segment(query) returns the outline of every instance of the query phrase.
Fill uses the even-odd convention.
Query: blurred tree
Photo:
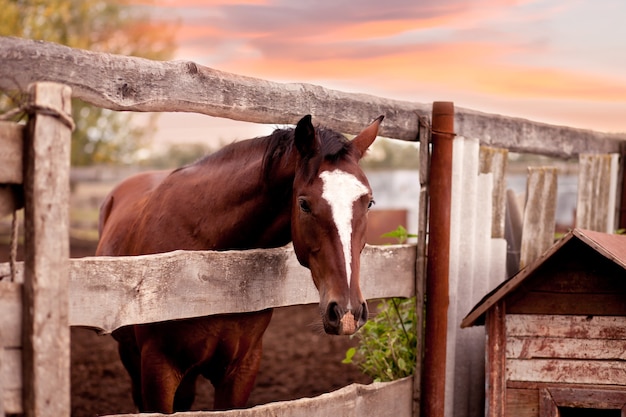
[[[141,161],[141,164],[148,167],[162,169],[168,169],[180,167],[192,163],[209,154],[218,150],[221,146],[214,147],[204,143],[182,143],[178,144],[167,144],[161,147],[160,151],[151,152],[150,157]]]
[[[177,25],[160,21],[150,15],[149,0],[136,1],[128,0],[0,0],[0,36],[13,36],[54,42],[77,48],[100,52],[139,56],[150,59],[164,60],[172,58],[175,49],[174,36]],[[128,163],[134,161],[137,153],[147,142],[146,134],[154,125],[156,115],[144,116],[141,125],[133,119],[133,113],[121,113],[95,107],[76,99],[72,103],[74,120],[77,127],[72,137],[72,165],[88,165],[98,163]],[[0,102],[0,113],[16,105],[8,98],[12,93],[8,93]]]

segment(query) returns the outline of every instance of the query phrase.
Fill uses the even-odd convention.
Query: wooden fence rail
[[[342,92],[304,83],[280,83],[223,72],[189,62],[177,61],[161,62],[132,57],[80,50],[52,43],[0,36],[0,89],[7,90],[25,89],[30,82],[49,81],[65,84],[72,88],[74,96],[97,106],[114,110],[164,112],[193,112],[243,121],[262,123],[292,124],[305,114],[312,114],[317,122],[344,133],[357,134],[362,128],[365,119],[372,119],[382,113],[386,116],[380,130],[381,136],[410,141],[418,140],[418,117],[430,118],[431,104],[387,99],[371,95]],[[527,152],[569,158],[584,152],[605,153],[619,152],[619,139],[625,136],[545,124],[522,119],[484,113],[456,107],[455,112],[456,134],[471,138],[480,138],[481,144],[508,149],[513,152]]]
[[[163,254],[129,257],[95,257],[69,260],[69,325],[91,327],[108,333],[124,325],[145,323],[227,313],[256,311],[268,308],[315,303],[320,300],[307,269],[299,265],[291,246],[277,249],[221,252],[209,251],[177,251]],[[0,379],[3,383],[5,411],[10,412],[22,412],[21,389],[23,385],[21,372],[23,327],[21,316],[24,265],[18,262],[15,282],[7,282],[11,274],[9,263],[2,263],[0,267],[0,346],[1,370]],[[415,261],[416,253],[414,244],[389,246],[367,246],[363,252],[361,276],[363,293],[370,299],[394,297],[409,297],[415,294]],[[410,397],[410,388],[406,395]]]
[[[176,417],[265,417],[269,416],[292,417],[337,417],[358,417],[365,416],[390,417],[407,416],[411,415],[411,376],[391,382],[375,382],[369,385],[353,384],[330,393],[323,394],[313,398],[304,398],[261,405],[248,409],[210,412],[202,411],[180,412],[175,414]],[[128,414],[109,416],[107,417],[163,417],[163,414],[147,413],[149,414]]]
[[[298,263],[290,244],[284,248],[238,251],[177,251],[153,255],[116,257],[92,257],[69,260],[69,290],[70,296],[69,325],[91,327],[109,333],[121,326],[218,314],[248,312],[283,306],[318,303],[319,297],[308,270]],[[415,293],[415,267],[416,253],[414,245],[371,246],[367,245],[362,254],[361,281],[362,291],[368,299],[395,297],[412,297]],[[10,274],[9,263],[2,263],[0,267],[0,281],[7,281]],[[16,285],[20,285],[23,274],[23,263],[17,263]],[[10,337],[5,329],[2,337]]]

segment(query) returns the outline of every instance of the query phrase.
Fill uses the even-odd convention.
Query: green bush
[[[375,381],[389,381],[405,377],[413,374],[416,364],[417,331],[415,326],[418,326],[415,302],[415,297],[407,299],[394,298],[381,301],[378,306],[378,314],[372,318],[353,336],[359,339],[358,346],[349,349],[343,362],[348,364],[352,363],[357,365],[363,373],[371,377]]]

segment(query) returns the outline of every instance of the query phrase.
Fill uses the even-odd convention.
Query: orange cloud
[[[549,68],[497,67],[492,71],[486,74],[477,73],[477,88],[485,92],[518,97],[531,97],[536,96],[579,99],[598,101],[626,101],[626,81],[602,78],[594,74],[588,74]]]
[[[336,39],[340,39],[343,41],[388,37],[414,30],[435,27],[444,24],[451,19],[448,17],[437,17],[429,19],[399,19],[389,20],[371,21],[351,23],[347,22],[344,25],[333,28],[329,32],[322,35],[323,38]]]
[[[336,80],[375,79],[381,85],[403,85],[410,90],[412,84],[432,84],[448,90],[473,91],[478,93],[516,98],[543,98],[606,101],[626,101],[626,83],[622,80],[605,79],[595,75],[555,69],[548,69],[498,64],[497,60],[505,49],[482,43],[466,43],[426,47],[412,51],[380,56],[315,60],[298,60],[291,56],[274,57],[270,60],[255,58],[234,60],[224,64],[220,69],[261,78],[304,81],[325,79]]]

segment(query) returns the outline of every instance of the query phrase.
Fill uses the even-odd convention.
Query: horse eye
[[[368,204],[368,210],[372,208],[375,205],[375,201],[374,200],[370,200]]]
[[[302,212],[306,213],[310,213],[311,211],[308,201],[303,198],[300,198],[299,201],[299,205]]]

